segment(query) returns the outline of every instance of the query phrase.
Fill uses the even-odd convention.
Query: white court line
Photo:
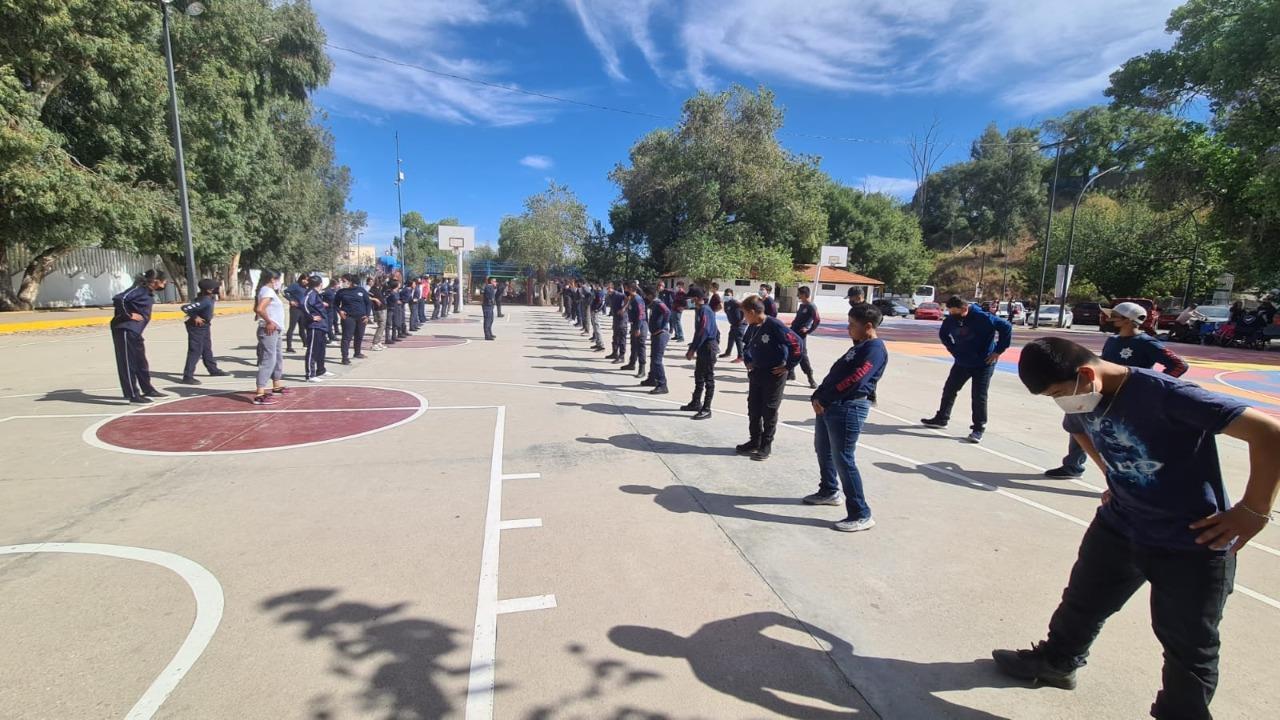
[[[1016,494],[978,481],[964,475],[860,442],[857,446],[909,463],[917,468],[927,468],[1016,501],[1025,505],[1045,512],[1083,527],[1089,527],[1087,521]],[[379,378],[368,380],[372,382],[420,382],[450,384],[489,385],[532,389],[579,392],[607,396],[617,396],[666,404],[678,405],[681,401],[654,398],[647,395],[609,390],[599,390],[495,381],[477,381],[442,379],[404,379]],[[1246,595],[1280,610],[1280,601],[1237,584],[1234,587]],[[813,429],[783,422],[778,425],[814,435]],[[1279,554],[1271,548],[1250,541],[1245,547],[1256,547],[1261,551]],[[746,414],[725,410],[715,410],[719,414],[746,418]]]
[[[503,480],[537,479],[541,477],[540,473],[521,473],[519,474],[507,474],[503,475]]]
[[[542,520],[539,518],[526,518],[500,521],[499,530],[506,530],[530,528],[538,528],[542,527]]]
[[[89,554],[139,561],[159,566],[172,571],[186,582],[194,595],[196,606],[195,617],[185,639],[174,656],[134,705],[126,716],[126,720],[150,720],[204,651],[216,631],[223,613],[224,599],[222,588],[216,578],[202,566],[187,558],[168,552],[135,547],[90,543],[33,543],[20,545],[0,546],[0,555],[43,553]]]
[[[1277,368],[1268,370],[1231,370],[1218,373],[1214,376],[1214,380],[1223,385],[1244,393],[1260,398],[1272,404],[1280,402],[1280,398],[1261,392],[1239,387],[1225,380],[1225,376],[1236,373],[1245,372],[1276,372]]]
[[[498,407],[493,438],[488,498],[485,523],[485,531],[480,572],[465,716],[470,720],[487,720],[493,717],[495,677],[497,607],[497,577],[499,566],[499,529],[501,508],[502,462],[505,422],[505,407]]]
[[[340,413],[418,410],[417,406],[401,406],[398,407],[348,408],[279,409],[256,409],[213,411],[163,412],[146,412],[128,411],[120,413],[51,414],[20,415],[3,418],[0,422],[11,420],[60,419],[71,418],[98,417],[116,418],[123,417],[135,417],[140,418],[153,417],[238,415],[273,414]],[[454,409],[452,408],[433,408],[437,409]]]
[[[498,602],[497,611],[499,615],[553,608],[557,607],[555,595],[542,595],[502,600]]]

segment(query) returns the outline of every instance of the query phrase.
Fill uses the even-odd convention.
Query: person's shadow
[[[635,495],[652,495],[655,503],[672,513],[705,512],[712,515],[764,522],[831,529],[833,520],[777,514],[753,509],[749,506],[801,506],[800,499],[790,497],[745,496],[706,492],[694,486],[672,485],[662,488],[643,485],[625,485],[618,488],[623,492]]]
[[[709,622],[686,638],[658,627],[618,626],[611,629],[607,637],[621,649],[652,656],[684,658],[697,678],[707,686],[782,717],[815,720],[858,717],[868,708],[884,717],[971,720],[1005,720],[1001,716],[951,703],[933,694],[982,687],[1011,687],[1023,685],[998,674],[992,661],[925,663],[855,656],[852,644],[826,631],[777,612],[765,611]],[[872,708],[862,692],[830,666],[834,662],[837,668],[856,667],[872,677],[893,679],[893,711]],[[780,630],[810,635],[831,648],[828,652],[810,642],[802,645],[775,638]],[[781,696],[810,698],[823,704],[823,708],[785,698]]]
[[[1049,486],[1040,483],[1047,479],[1040,473],[999,473],[968,470],[953,462],[939,461],[920,466],[916,468],[889,462],[875,462],[875,466],[885,471],[900,474],[919,474],[945,483],[982,491],[991,492],[998,488],[1039,492],[1089,498],[1099,498],[1099,493],[1091,490]],[[965,479],[966,477],[985,486],[978,486]]]
[[[606,438],[578,437],[577,441],[587,444],[611,444],[620,449],[671,455],[690,455],[731,456],[736,454],[733,447],[719,447],[655,440],[640,434],[633,433],[616,435]],[[629,414],[631,409],[626,408]]]

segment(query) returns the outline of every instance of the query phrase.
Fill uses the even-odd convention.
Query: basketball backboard
[[[823,246],[820,255],[820,264],[829,267],[847,267],[848,248],[841,246]]]
[[[446,250],[454,250],[473,251],[475,247],[475,228],[463,226],[448,226],[440,225],[438,229],[438,248]]]

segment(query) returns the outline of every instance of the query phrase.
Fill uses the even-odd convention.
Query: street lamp
[[[187,280],[187,298],[193,297],[197,283],[191,227],[190,212],[178,102],[176,90],[175,74],[170,35],[170,7],[175,0],[158,0],[162,15],[163,37],[172,124],[172,139],[176,158],[175,162],[183,231]],[[204,12],[205,6],[199,2],[192,1],[185,4],[182,9],[183,13],[191,17],[198,16]]]
[[[396,162],[397,167],[395,183],[397,191],[398,219],[400,254],[400,259],[402,267],[402,281],[407,281],[409,274],[409,268],[407,258],[407,242],[404,234],[402,201],[401,194],[401,186],[405,178],[402,168],[402,160],[400,156],[398,130],[395,134]]]
[[[1054,170],[1048,213],[1042,263],[1042,271],[1038,290],[1033,328],[1038,329],[1039,323],[1040,308],[1042,304],[1046,279],[1054,206],[1056,202],[1056,193],[1062,147],[1067,143],[1074,141],[1074,137],[1065,137],[1055,143],[1041,146],[1042,150],[1051,147],[1056,147]]]
[[[1092,184],[1104,175],[1120,169],[1120,166],[1112,166],[1092,176],[1084,185],[1078,194],[1073,206],[1073,210],[1070,223],[1069,236],[1063,275],[1062,291],[1060,295],[1061,306],[1058,318],[1058,328],[1063,327],[1065,318],[1065,309],[1071,276],[1073,244],[1077,212],[1084,195]]]

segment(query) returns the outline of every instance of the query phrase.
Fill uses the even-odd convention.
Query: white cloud
[[[661,9],[651,0],[564,0],[573,8],[612,78],[626,77],[619,48],[638,47],[659,76],[699,87],[719,86],[723,75],[850,92],[994,92],[1002,102],[1031,114],[1092,98],[1107,85],[1108,75],[1128,58],[1171,42],[1162,29],[1169,12],[1183,0],[1074,0],[1067,6],[1056,0],[807,0],[798,3],[773,0],[687,0]],[[676,45],[668,54],[683,58],[664,68],[653,38],[670,37]]]
[[[541,170],[546,170],[552,167],[553,161],[550,157],[543,155],[527,155],[520,160],[519,164],[529,168]]]
[[[914,193],[917,187],[917,182],[910,178],[899,178],[870,175],[866,175],[859,181],[858,187],[868,193],[879,193],[903,199],[909,199]]]

